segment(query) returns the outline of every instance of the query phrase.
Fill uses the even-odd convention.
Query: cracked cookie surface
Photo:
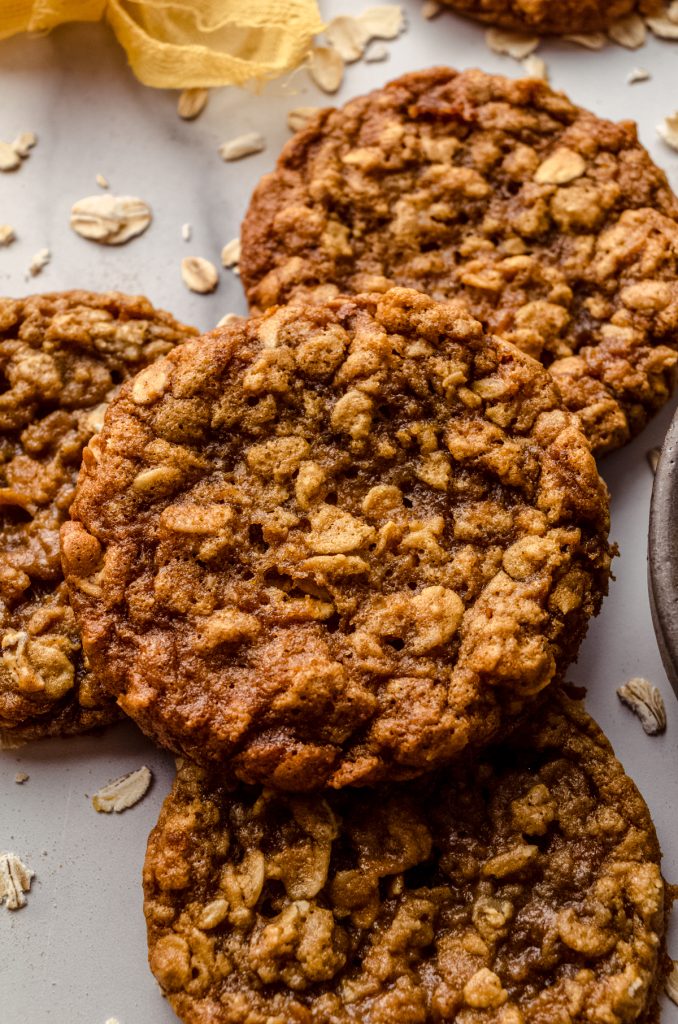
[[[103,422],[106,405],[121,382],[166,353],[178,342],[196,333],[140,297],[77,291],[0,300],[0,446],[1,460],[0,505],[0,745],[78,732],[106,723],[120,715],[87,668],[61,569],[58,531],[68,516],[84,447]]]
[[[144,872],[145,907],[151,969],[184,1024],[421,1024],[453,1020],[465,1024],[540,1024],[544,1022],[618,1024],[657,1020],[657,993],[667,964],[663,946],[666,906],[670,901],[660,873],[660,851],[648,809],[599,729],[578,704],[552,690],[542,707],[510,737],[469,764],[398,785],[302,796],[230,784],[185,760],[149,840]]]
[[[296,297],[320,301],[337,292],[381,291],[393,284],[416,288],[438,299],[461,298],[488,330],[541,360],[555,376],[568,408],[577,413],[596,454],[624,445],[668,399],[674,386],[678,346],[678,203],[664,176],[638,141],[634,124],[603,121],[535,79],[512,80],[479,72],[437,68],[407,75],[336,110],[326,110],[285,145],[275,171],[261,179],[242,227],[241,276],[253,310]]]
[[[575,418],[561,408],[557,389],[540,364],[500,340],[484,336],[481,326],[456,303],[437,303],[414,291],[394,289],[384,295],[337,299],[324,306],[290,306],[227,327],[181,347],[127,384],[110,409],[104,429],[85,451],[71,522],[61,531],[64,565],[86,652],[103,683],[144,730],[162,744],[201,762],[217,762],[243,779],[290,789],[337,787],[415,775],[494,735],[503,719],[567,668],[606,589],[609,570],[607,491]]]
[[[482,21],[507,28],[533,32],[540,34],[556,34],[569,35],[577,33],[587,34],[607,29],[615,20],[636,12],[642,15],[655,15],[661,12],[663,0],[580,0],[443,0],[443,3],[459,12]]]

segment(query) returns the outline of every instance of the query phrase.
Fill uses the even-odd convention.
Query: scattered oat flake
[[[661,124],[657,125],[657,131],[661,138],[671,147],[678,150],[678,111],[674,114],[667,116]]]
[[[405,19],[402,7],[397,4],[383,4],[367,9],[357,16],[357,20],[361,23],[368,33],[369,38],[375,38],[392,40],[398,37],[405,27]]]
[[[7,851],[0,853],[0,905],[4,900],[7,910],[16,910],[22,908],[26,903],[25,893],[30,891],[32,879],[36,874],[24,864],[16,854]]]
[[[548,81],[548,69],[545,61],[535,54],[531,54],[521,62],[527,76],[537,78]]]
[[[103,189],[109,189],[109,183],[107,179],[103,174],[97,173],[95,177],[96,184]]]
[[[29,780],[29,774],[22,772],[20,772],[15,774],[15,780],[14,780],[16,784],[22,784]]]
[[[657,38],[673,40],[678,39],[678,19],[674,19],[669,13],[656,17],[649,17],[645,19],[647,25]]]
[[[670,999],[678,1006],[678,961],[673,961],[673,966],[671,971],[666,978],[665,986],[665,990]]]
[[[306,127],[309,123],[322,108],[315,106],[302,106],[289,111],[287,115],[287,124],[290,130],[294,132],[301,130]]]
[[[218,327],[222,327],[234,322],[239,321],[243,319],[242,317],[236,314],[232,313],[227,313],[219,320],[216,326]]]
[[[78,200],[71,209],[70,225],[75,232],[86,239],[108,245],[122,244],[143,233],[149,226],[152,220],[151,207],[138,197],[107,194],[98,194]]]
[[[185,120],[192,120],[197,118],[203,111],[207,104],[209,96],[209,90],[205,88],[187,88],[182,91],[179,97],[177,105],[177,112],[180,117]]]
[[[667,722],[664,702],[659,689],[644,678],[633,678],[617,689],[617,694],[621,702],[631,709],[640,720],[643,729],[647,735],[658,735],[665,731]]]
[[[309,72],[314,82],[320,89],[329,94],[335,93],[341,85],[344,73],[344,62],[339,53],[330,47],[318,46],[313,46],[310,51],[309,62]]]
[[[12,147],[17,154],[23,159],[28,157],[32,148],[34,148],[38,141],[35,133],[31,131],[24,131],[18,135],[16,139],[12,142]]]
[[[10,245],[16,238],[15,231],[11,225],[4,224],[0,224],[0,247],[5,247]]]
[[[8,172],[17,169],[21,163],[21,158],[12,145],[6,142],[0,141],[0,171]]]
[[[648,462],[653,473],[656,473],[657,468],[661,453],[661,448],[657,447],[649,449],[646,455]]]
[[[375,42],[369,46],[365,53],[364,57],[365,63],[375,63],[385,61],[389,56],[389,52],[387,48],[383,43]]]
[[[121,812],[133,806],[141,800],[146,793],[152,781],[152,772],[146,765],[117,779],[105,786],[96,793],[92,799],[92,803],[96,811],[102,813]]]
[[[347,15],[336,17],[330,21],[323,33],[327,41],[346,63],[351,63],[360,59],[370,38],[370,34],[364,25],[357,18]]]
[[[203,257],[186,257],[181,262],[181,273],[183,281],[190,290],[200,294],[206,294],[215,290],[219,279],[218,272],[213,263]]]
[[[421,13],[424,19],[431,20],[441,13],[442,9],[442,5],[436,0],[424,0],[421,10]]]
[[[607,37],[603,32],[573,34],[564,36],[565,40],[591,50],[599,50],[603,48],[607,41]]]
[[[627,83],[632,84],[648,80],[652,77],[650,73],[647,69],[636,67],[627,75]]]
[[[30,276],[38,276],[51,260],[51,253],[50,249],[45,247],[45,248],[39,250],[33,257],[29,266],[29,272]]]
[[[221,259],[222,265],[226,268],[233,268],[239,263],[241,250],[240,240],[237,236],[222,247],[221,254]]]
[[[632,13],[613,22],[608,29],[608,34],[611,39],[618,44],[629,49],[636,49],[643,45],[646,39],[647,32],[645,24],[642,18],[637,14]]]
[[[218,150],[219,154],[224,161],[228,162],[236,160],[255,154],[264,150],[266,145],[264,137],[260,133],[254,132],[245,133],[222,144]]]
[[[181,230],[181,235],[183,240],[187,242],[191,240],[192,234],[192,227],[190,223],[183,223]]]
[[[490,50],[499,54],[506,54],[518,60],[522,60],[535,51],[539,44],[540,40],[538,36],[531,35],[520,32],[494,28],[489,28],[485,34],[485,41]]]

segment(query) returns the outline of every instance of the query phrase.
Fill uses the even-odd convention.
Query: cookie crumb
[[[16,910],[22,908],[26,903],[25,893],[30,891],[32,878],[36,875],[33,871],[25,865],[17,855],[9,851],[5,851],[0,854],[0,905],[4,900],[7,910]]]
[[[16,240],[16,235],[12,226],[7,224],[0,224],[0,247],[6,247]]]
[[[208,294],[215,290],[219,279],[217,270],[213,263],[203,257],[186,257],[181,262],[181,275],[184,282],[190,290],[199,294]]]
[[[627,84],[634,84],[640,82],[649,80],[651,76],[650,72],[644,68],[636,67],[627,75]]]
[[[224,162],[231,162],[255,154],[264,150],[266,145],[264,137],[259,132],[245,133],[222,144],[218,149],[219,154]]]
[[[192,227],[190,223],[183,223],[181,230],[181,236],[183,240],[187,242],[191,240],[192,234]]]
[[[109,183],[106,177],[102,173],[97,173],[95,177],[96,184],[103,189],[109,189]]]
[[[121,812],[133,806],[141,800],[148,790],[152,780],[152,772],[146,765],[113,781],[98,791],[91,800],[96,812],[102,813]]]
[[[617,694],[621,702],[627,706],[640,720],[643,729],[647,735],[655,736],[662,733],[666,730],[667,720],[664,702],[659,689],[644,678],[633,678],[616,690]]]
[[[29,775],[23,772],[20,772],[15,775],[15,783],[19,784],[23,784],[25,782],[29,780]]]

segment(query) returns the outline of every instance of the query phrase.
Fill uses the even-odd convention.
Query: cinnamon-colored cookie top
[[[597,1022],[628,1024],[658,1020],[657,997],[668,961],[663,949],[667,903],[656,836],[646,805],[595,723],[575,703],[555,694],[513,735],[475,760],[406,784],[297,797],[235,784],[184,761],[149,841],[143,877],[151,969],[183,1024],[436,1024],[445,1020],[473,1024],[527,1024]]]
[[[436,302],[414,291],[395,289],[381,296],[339,298],[324,305],[291,305],[189,342],[134,378],[110,406],[104,429],[86,449],[71,521],[61,531],[64,565],[86,652],[103,684],[129,714],[162,745],[250,780],[290,789],[313,789],[413,776],[489,740],[524,701],[564,674],[606,589],[609,569],[607,492],[575,417],[562,409],[557,389],[539,363],[484,330],[459,304]]]
[[[61,570],[58,530],[68,516],[84,446],[102,426],[106,406],[123,381],[196,332],[140,297],[72,291],[16,299],[0,298],[0,477],[0,742],[10,745],[43,736],[78,732],[117,718],[118,711],[87,668]]]
[[[577,413],[596,453],[623,445],[669,397],[674,384],[678,342],[678,205],[665,176],[638,141],[634,123],[603,121],[535,79],[512,80],[479,72],[436,68],[407,75],[336,110],[325,110],[285,146],[275,171],[262,179],[255,192],[242,229],[241,275],[252,307],[259,310],[294,297],[319,302],[338,292],[382,291],[395,284],[418,289],[438,299],[461,298],[487,330],[543,361],[558,382],[567,408]]]

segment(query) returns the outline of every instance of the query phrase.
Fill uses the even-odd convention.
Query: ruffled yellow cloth
[[[242,84],[248,80],[274,77],[298,65],[307,53],[313,36],[324,26],[315,0],[136,0],[0,0],[0,39],[22,32],[45,32],[68,21],[97,21],[106,16],[127,54],[132,70],[145,85],[163,88],[177,88]]]

